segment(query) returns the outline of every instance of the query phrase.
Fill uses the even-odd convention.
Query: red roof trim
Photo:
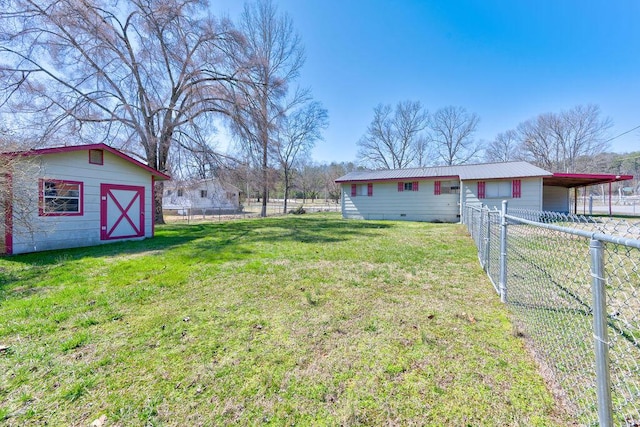
[[[620,181],[629,180],[633,179],[633,175],[624,175],[602,174],[591,174],[569,173],[553,173],[553,177],[564,178],[576,178],[589,179],[608,180],[612,182]]]
[[[165,180],[171,180],[170,176],[163,173],[125,154],[114,148],[102,143],[97,144],[78,145],[70,146],[36,149],[12,153],[4,153],[2,154],[28,156],[34,156],[79,151],[96,149],[105,150],[119,157],[124,160],[144,169],[156,177]]]

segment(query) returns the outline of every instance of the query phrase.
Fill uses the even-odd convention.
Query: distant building
[[[163,198],[163,210],[168,213],[175,213],[179,215],[197,215],[227,213],[234,213],[241,210],[239,201],[240,191],[238,188],[230,184],[224,183],[217,179],[204,179],[190,182],[172,181],[165,183]]]

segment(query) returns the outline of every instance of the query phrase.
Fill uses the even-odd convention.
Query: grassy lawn
[[[12,425],[88,425],[103,415],[107,426],[148,425],[455,425],[568,425],[514,332],[506,311],[478,263],[475,247],[462,225],[342,220],[336,213],[160,227],[155,239],[0,259],[0,345],[9,348],[0,351],[0,423]]]

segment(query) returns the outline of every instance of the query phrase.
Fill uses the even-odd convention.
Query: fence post
[[[603,242],[591,238],[590,245],[593,304],[593,325],[595,352],[598,412],[599,424],[602,427],[609,427],[613,425],[611,391],[609,361],[609,345],[607,323],[606,298],[603,260],[604,260]]]
[[[490,257],[490,250],[491,228],[491,211],[487,209],[487,219],[486,224],[487,224],[485,240],[484,245],[484,268],[486,272],[489,272],[490,266],[489,267]]]
[[[483,254],[483,247],[482,243],[484,239],[483,237],[484,217],[483,213],[483,209],[481,206],[479,213],[479,225],[478,232],[476,236],[476,245],[481,256],[480,258],[482,262],[484,257]]]
[[[501,302],[506,303],[507,301],[507,224],[508,222],[506,217],[508,210],[508,201],[504,200],[502,201],[501,222],[501,239],[500,246],[501,250],[500,259],[500,276],[499,285]]]

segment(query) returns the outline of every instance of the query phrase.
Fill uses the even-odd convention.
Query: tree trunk
[[[163,213],[162,199],[164,188],[164,181],[156,181],[153,191],[155,212],[154,213],[154,224],[165,224]]]
[[[289,175],[288,168],[285,167],[284,174],[284,200],[283,213],[286,214],[287,212],[287,204],[289,192]]]

